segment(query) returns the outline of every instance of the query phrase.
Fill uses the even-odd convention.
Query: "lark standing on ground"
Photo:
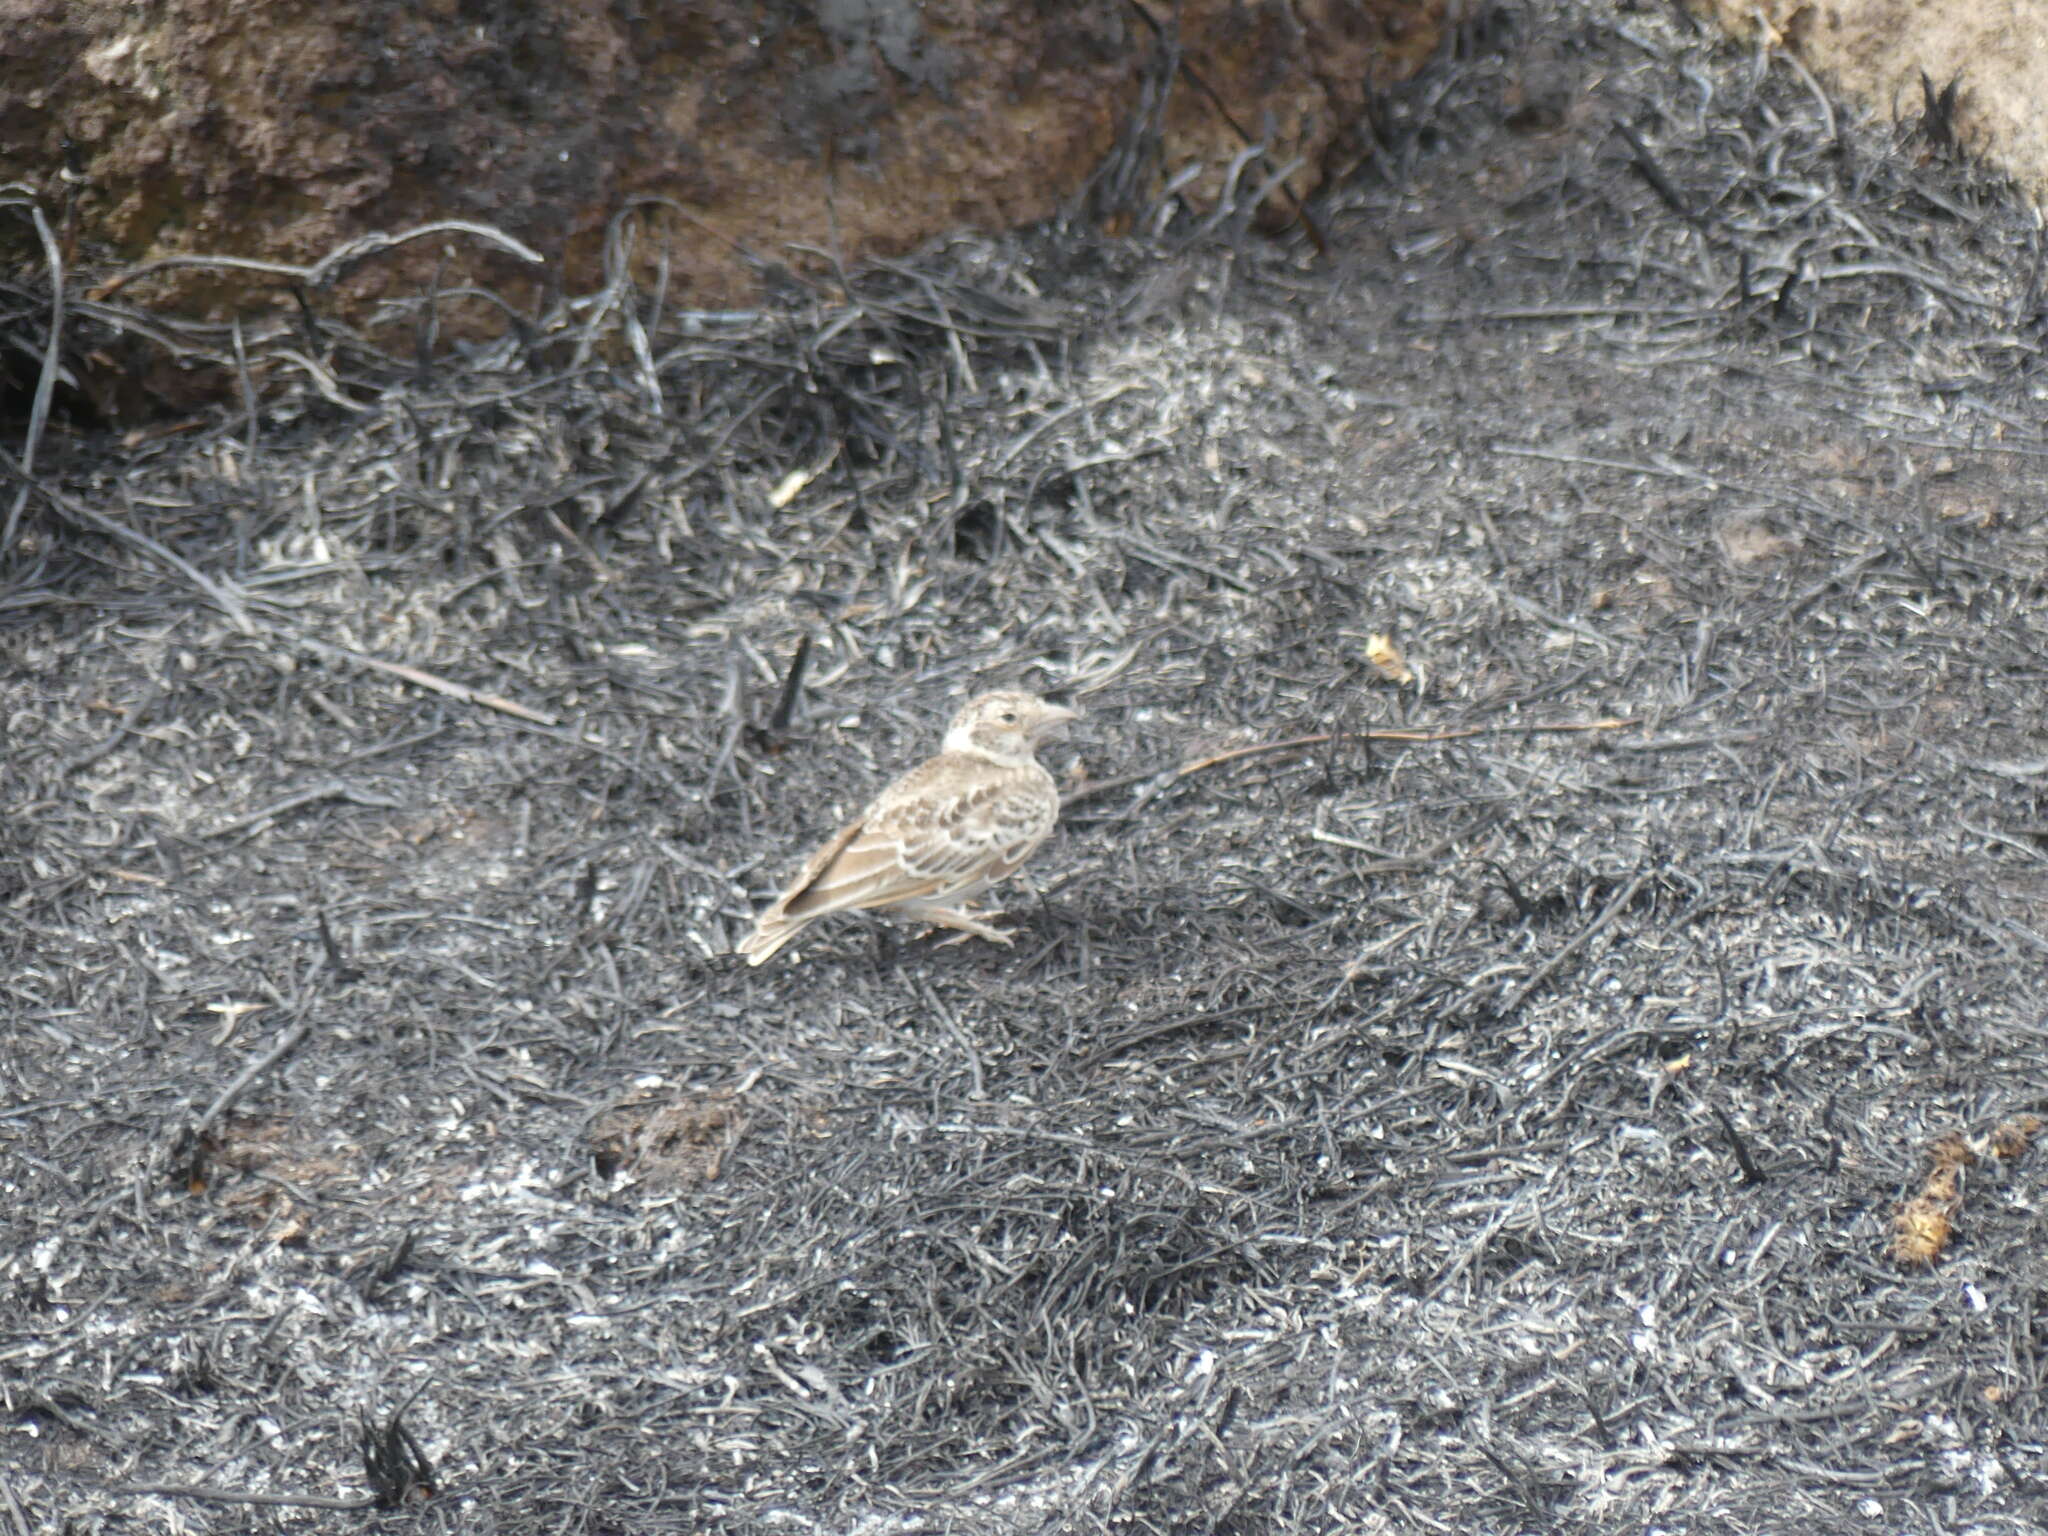
[[[753,966],[764,962],[821,916],[846,910],[885,909],[1007,946],[1013,935],[988,924],[1000,911],[974,911],[969,900],[1014,872],[1048,837],[1057,819],[1060,798],[1052,776],[1035,759],[1035,750],[1078,713],[1023,692],[991,692],[974,698],[953,718],[940,753],[898,779],[813,855],[790,886],[758,919],[752,933],[736,948]]]

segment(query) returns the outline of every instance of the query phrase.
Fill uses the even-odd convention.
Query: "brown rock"
[[[1330,172],[1341,171],[1360,156],[1362,146],[1352,130],[1365,110],[1368,90],[1414,73],[1437,44],[1444,5],[1392,0],[1191,0],[1180,7],[1180,35],[1187,69],[1166,113],[1165,158],[1171,167],[1200,159],[1209,169],[1188,186],[1196,201],[1213,202],[1232,162],[1251,142],[1267,145],[1268,162],[1245,172],[1239,190],[1255,189],[1269,173],[1298,158],[1304,163],[1286,182],[1295,199],[1306,198]],[[1283,222],[1294,214],[1292,201],[1283,199],[1268,207],[1269,214]],[[1171,9],[1161,0],[1145,0],[1146,15],[1166,17]]]
[[[1938,91],[1958,81],[1954,128],[1961,143],[2009,173],[2037,199],[2048,195],[2048,53],[2040,45],[2048,30],[2048,0],[2017,0],[1992,7],[1970,0],[1763,0],[1688,0],[1694,9],[1739,35],[1753,38],[1759,25],[1768,29],[1767,41],[1785,47],[1848,96],[1885,115],[1918,116],[1923,108],[1923,74]]]
[[[1168,0],[1046,6],[1037,0],[833,0],[597,8],[556,0],[493,8],[485,21],[453,0],[361,0],[352,4],[241,0],[0,0],[0,182],[28,182],[89,271],[195,253],[309,265],[354,238],[454,218],[492,225],[546,255],[538,269],[474,236],[444,233],[362,257],[335,274],[322,304],[359,321],[380,301],[476,281],[529,305],[549,286],[584,292],[601,281],[606,230],[621,208],[640,200],[644,217],[631,256],[643,278],[666,257],[670,304],[714,307],[755,293],[759,262],[812,266],[834,242],[847,258],[898,253],[946,230],[1007,227],[1052,215],[1110,150],[1136,102]],[[1209,192],[1248,134],[1270,137],[1275,164],[1302,155],[1293,191],[1309,191],[1362,107],[1368,81],[1406,74],[1433,48],[1444,0],[1189,0],[1179,9],[1185,67],[1164,113],[1165,160],[1206,159]],[[279,296],[279,279],[184,266],[139,277],[122,297],[220,318]],[[503,322],[482,300],[443,298],[442,334],[496,330]],[[19,216],[0,229],[8,258],[41,265]]]

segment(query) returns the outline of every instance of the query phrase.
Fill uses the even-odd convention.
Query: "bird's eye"
[[[1001,722],[1007,725],[1013,725],[1017,722],[1017,718],[1014,712],[1010,711],[1005,711],[999,718]]]

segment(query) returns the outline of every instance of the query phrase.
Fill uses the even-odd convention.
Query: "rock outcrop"
[[[1693,7],[1738,35],[1754,38],[1759,26],[1769,29],[1765,41],[1784,48],[1810,66],[1830,86],[1884,115],[1919,116],[1926,106],[1923,77],[1939,96],[1954,89],[1947,108],[1937,109],[1958,143],[2011,175],[2038,203],[2048,195],[2048,0],[2015,0],[1991,7],[1968,0],[1762,0],[1691,0]]]
[[[767,266],[898,252],[949,229],[1016,226],[1068,206],[1138,113],[1161,41],[1177,25],[1183,66],[1152,117],[1162,164],[1205,163],[1190,191],[1213,193],[1249,135],[1269,144],[1268,166],[1300,159],[1292,191],[1311,189],[1358,119],[1371,84],[1410,73],[1436,43],[1445,0],[1113,0],[1050,7],[1035,0],[829,0],[593,7],[562,0],[510,5],[460,0],[175,0],[140,8],[119,0],[0,0],[0,181],[31,186],[88,275],[192,253],[308,265],[359,237],[453,219],[492,225],[546,257],[538,267],[483,239],[447,231],[339,265],[321,300],[349,320],[411,320],[379,302],[438,289],[442,335],[495,331],[504,322],[487,301],[451,293],[474,281],[524,305],[550,288],[585,292],[602,280],[607,231],[622,208],[640,210],[631,261],[643,279],[664,266],[671,305],[743,303]],[[182,265],[138,277],[123,298],[217,319],[282,300],[283,284],[257,273]],[[0,254],[29,268],[41,260],[25,219],[0,230]]]

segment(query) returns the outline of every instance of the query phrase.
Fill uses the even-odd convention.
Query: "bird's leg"
[[[905,916],[937,926],[959,930],[958,936],[943,941],[941,946],[961,942],[967,937],[978,937],[1007,947],[1013,943],[1013,933],[991,926],[981,918],[1000,915],[994,912],[975,913],[965,909],[925,903],[904,903],[894,909]]]

